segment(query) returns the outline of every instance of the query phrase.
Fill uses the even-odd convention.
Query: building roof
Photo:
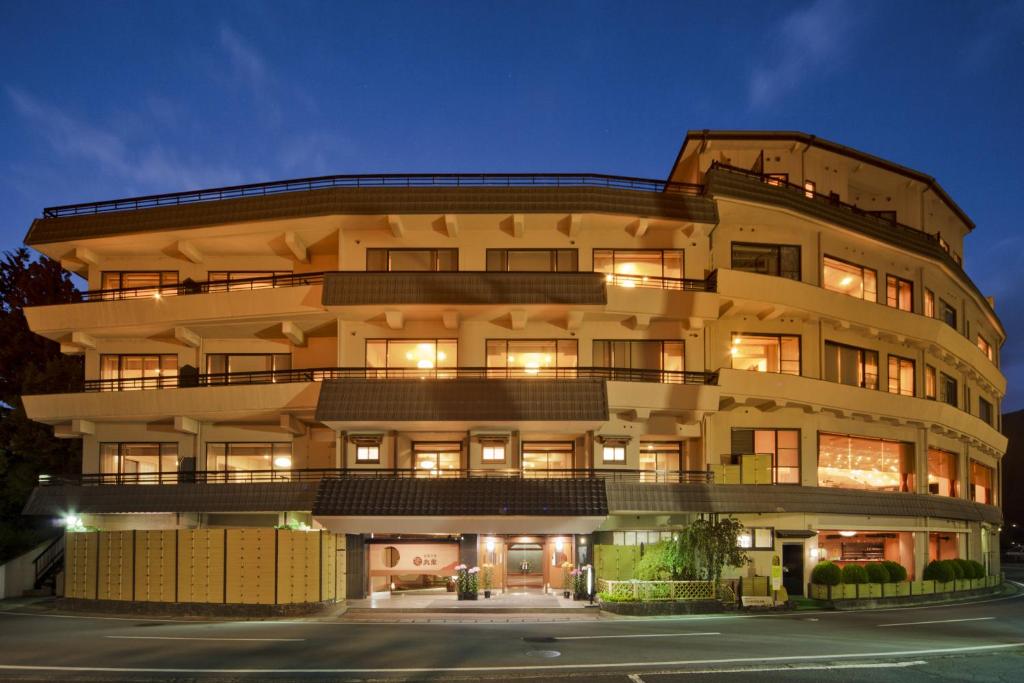
[[[402,379],[382,381],[374,379],[352,379],[324,381],[320,394],[315,419],[320,422],[379,422],[436,421],[446,422],[477,421],[482,422],[577,421],[607,421],[609,414],[606,384],[603,379],[492,379],[457,378],[440,380]]]
[[[464,272],[424,272],[396,274],[392,272],[337,272],[325,274],[322,298],[323,306],[422,304],[484,305],[511,304],[520,305],[543,304],[606,305],[607,297],[604,274],[598,273]]]
[[[925,184],[932,191],[962,220],[969,230],[974,230],[975,224],[966,213],[941,186],[935,178],[921,172],[874,155],[807,133],[796,131],[719,130],[704,129],[688,131],[667,178],[670,180],[674,174],[688,145],[692,143],[717,140],[756,141],[760,140],[783,141],[790,141],[814,147],[861,161]]]
[[[604,479],[507,479],[501,478],[403,479],[392,477],[323,480],[313,510],[314,516],[574,516],[588,517],[608,515],[608,508]]]

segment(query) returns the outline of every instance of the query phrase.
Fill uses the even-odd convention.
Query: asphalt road
[[[22,680],[333,680],[503,680],[507,679],[609,681],[625,683],[671,683],[700,675],[718,680],[846,681],[855,680],[935,680],[1018,681],[1024,679],[1024,590],[1013,594],[964,604],[853,612],[811,612],[648,619],[605,618],[565,622],[501,623],[349,623],[337,620],[210,622],[84,616],[24,609],[0,612],[0,677]]]

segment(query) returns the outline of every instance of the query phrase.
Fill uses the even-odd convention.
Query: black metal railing
[[[375,271],[320,271],[283,275],[270,275],[236,280],[186,281],[172,285],[151,286],[89,290],[80,293],[79,300],[84,302],[144,299],[161,299],[172,296],[270,289],[286,287],[323,285],[325,275],[333,272],[381,274]],[[648,288],[681,291],[698,291],[715,292],[717,284],[717,270],[703,279],[688,279],[641,275],[605,274],[605,280],[610,285],[631,288]],[[396,277],[416,276],[416,273],[395,272]],[[522,273],[526,275],[563,275],[567,273]],[[481,271],[452,271],[451,274],[468,273],[479,275]],[[509,275],[503,271],[482,271],[486,273]]]
[[[895,218],[895,212],[874,211],[861,208],[854,204],[841,201],[837,194],[828,194],[809,189],[782,179],[776,175],[762,173],[716,161],[711,164],[711,170],[718,170],[755,179],[767,185],[801,196],[805,199],[845,211],[860,217],[871,219],[899,231],[905,236],[911,239],[939,245],[939,236],[899,222]]]
[[[63,564],[65,549],[64,534],[57,537],[40,553],[33,559],[34,569],[34,588],[39,589]],[[41,485],[44,480],[40,480]]]
[[[319,481],[323,479],[362,478],[444,479],[461,478],[518,479],[602,479],[612,481],[650,483],[714,483],[711,470],[666,470],[577,468],[555,469],[513,468],[472,468],[438,469],[388,468],[374,467],[370,468],[326,468],[304,469],[184,471],[108,474],[104,473],[84,474],[77,478],[50,478],[40,482],[40,486],[75,485],[162,485],[200,483],[213,484],[236,483],[278,483]]]
[[[335,188],[431,188],[483,187],[490,188],[513,187],[520,188],[591,187],[697,196],[702,194],[703,188],[700,184],[670,182],[641,178],[600,174],[518,174],[390,174],[368,175],[333,175],[151,195],[104,201],[63,205],[45,208],[42,215],[47,218],[136,210],[165,206],[176,206],[206,202]]]
[[[198,374],[191,377],[174,375],[153,377],[87,380],[83,384],[83,392],[125,391],[219,386],[309,382],[349,379],[391,380],[396,379],[440,380],[459,379],[520,379],[565,380],[594,378],[615,381],[670,384],[714,385],[718,382],[718,372],[662,370],[606,367],[586,367],[528,368],[460,367],[424,369],[412,368],[322,367],[247,372]]]

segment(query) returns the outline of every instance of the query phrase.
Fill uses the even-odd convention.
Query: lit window
[[[380,462],[380,447],[376,445],[365,445],[356,447],[356,462]]]
[[[825,354],[825,380],[863,388],[878,389],[878,351],[859,348],[827,341],[824,348]]]
[[[800,431],[791,429],[757,429],[739,428],[732,430],[731,437],[732,454],[736,456],[751,454],[771,454],[772,484],[800,484]]]
[[[973,501],[980,503],[993,505],[995,504],[994,495],[995,488],[994,487],[995,476],[993,468],[983,465],[977,461],[971,460],[970,465],[971,489],[971,496]]]
[[[458,249],[402,249],[368,248],[366,252],[366,271],[428,272],[433,271],[458,271]]]
[[[486,256],[486,267],[488,271],[517,272],[576,272],[578,268],[578,253],[576,249],[487,249]]]
[[[457,341],[453,339],[367,339],[366,344],[366,367],[376,369],[367,373],[368,377],[418,377],[425,376],[443,378],[454,377],[454,371],[446,372],[442,370],[457,367]]]
[[[177,386],[178,358],[176,354],[142,355],[114,355],[102,354],[100,361],[100,380],[112,380],[101,386],[105,390],[130,390],[171,386]]]
[[[816,183],[811,180],[805,180],[804,185],[805,196],[808,198],[814,198],[816,191]]]
[[[684,275],[684,252],[680,250],[638,250],[594,249],[593,254],[593,271],[606,274],[606,279],[609,283],[625,287],[643,286],[651,278],[683,279]]]
[[[733,335],[730,351],[733,369],[751,370],[765,372],[800,375],[800,336],[751,334],[738,333]]]
[[[603,461],[606,463],[621,462],[625,462],[625,447],[621,445],[605,445],[603,448]]]
[[[925,398],[933,400],[937,398],[937,376],[936,369],[932,366],[926,364],[925,371]]]
[[[684,341],[627,340],[594,340],[592,362],[595,367],[681,372],[684,370]],[[659,381],[664,382],[682,378],[662,376]]]
[[[788,183],[788,173],[766,173],[764,176],[764,180],[767,184],[780,187],[785,187]]]
[[[682,467],[682,457],[683,451],[682,444],[678,442],[643,442],[640,447],[639,456],[640,482],[659,482],[678,481]]]
[[[994,360],[993,349],[991,345],[980,333],[977,337],[977,343],[978,347],[982,352],[990,361]]]
[[[819,433],[818,476],[819,486],[882,491],[914,491],[914,444],[871,438],[835,434]]]
[[[887,288],[886,303],[890,307],[905,311],[913,311],[913,284],[909,281],[889,274],[886,279]]]
[[[774,550],[774,530],[771,528],[745,528],[737,535],[737,544],[740,548],[752,550]]]
[[[458,477],[461,464],[461,454],[462,446],[460,442],[426,443],[417,443],[413,445],[414,457],[414,477]]]
[[[502,442],[495,444],[485,444],[482,448],[482,459],[486,462],[503,462],[505,459],[505,446]]]
[[[178,483],[178,443],[101,443],[99,448],[100,462],[100,473],[117,483],[134,484]]]
[[[934,294],[931,290],[925,289],[924,292],[924,315],[931,318],[935,318],[935,298]]]
[[[934,448],[930,448],[928,452],[928,485],[929,493],[942,496],[959,497],[958,465],[957,467],[958,454]]]
[[[486,341],[488,375],[492,377],[537,378],[570,378],[574,376],[578,361],[577,340],[521,340],[491,339]]]
[[[877,274],[874,270],[826,256],[823,265],[823,285],[826,289],[869,301],[877,301]]]
[[[898,394],[906,396],[915,396],[915,363],[913,360],[891,355],[890,354],[888,362],[888,389],[890,393]]]

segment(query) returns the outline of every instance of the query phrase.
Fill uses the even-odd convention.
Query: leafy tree
[[[642,580],[658,581],[677,580],[684,580],[684,561],[677,543],[670,541],[662,541],[657,543],[646,546],[643,556],[636,566],[635,571],[635,578]]]
[[[0,263],[0,367],[0,562],[22,552],[42,538],[50,527],[47,520],[22,517],[21,511],[41,472],[55,476],[76,475],[80,472],[81,446],[79,441],[56,439],[48,426],[33,422],[27,418],[21,398],[22,394],[67,392],[81,387],[82,359],[61,355],[58,343],[39,337],[29,330],[24,311],[26,307],[74,301],[78,300],[79,294],[70,277],[57,262],[44,256],[34,259],[26,248],[5,252]]]
[[[719,519],[715,516],[711,518],[699,518],[690,524],[678,537],[679,550],[684,566],[690,569],[698,580],[707,580],[712,582],[713,594],[717,596],[722,572],[725,566],[739,567],[749,562],[749,557],[739,545],[738,540],[744,527],[739,521],[731,517]]]

